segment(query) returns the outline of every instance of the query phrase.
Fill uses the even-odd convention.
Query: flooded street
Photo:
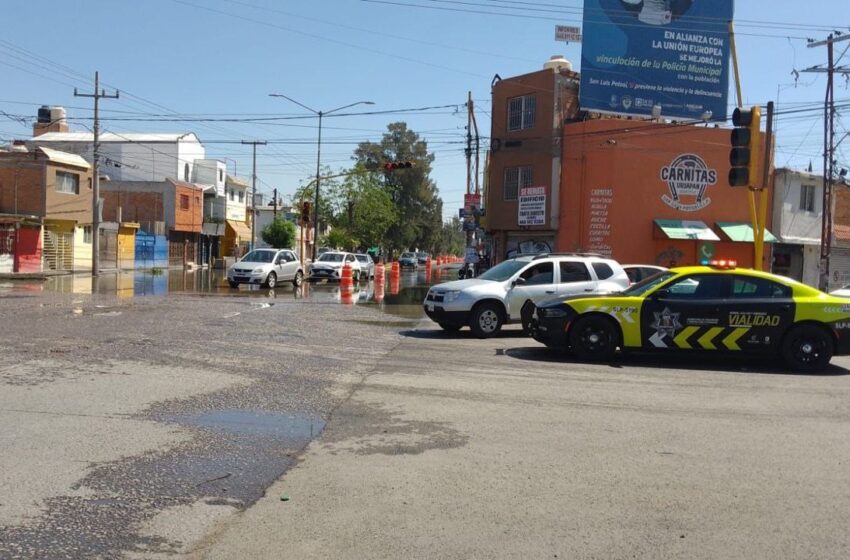
[[[181,295],[214,296],[263,300],[273,299],[277,302],[298,301],[307,303],[342,304],[339,282],[304,282],[299,288],[285,283],[272,290],[252,285],[242,285],[238,288],[232,288],[227,284],[225,270],[199,269],[195,270],[169,269],[160,272],[145,270],[105,272],[96,278],[86,275],[63,275],[40,279],[12,280],[0,279],[0,296],[11,295],[63,294],[113,296],[120,300]],[[387,313],[408,318],[418,318],[423,316],[421,305],[430,285],[457,279],[457,266],[448,265],[440,268],[435,267],[429,275],[423,266],[416,270],[407,270],[400,273],[397,283],[392,282],[388,273],[382,290],[374,278],[354,284],[352,304],[374,306]]]

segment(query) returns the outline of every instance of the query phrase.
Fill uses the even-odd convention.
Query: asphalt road
[[[511,329],[490,341],[441,332],[403,305],[388,314],[371,305],[341,306],[327,299],[177,295],[121,301],[106,296],[0,294],[0,316],[13,318],[0,343],[0,511],[0,558],[721,558],[846,558],[850,553],[850,483],[845,476],[850,455],[850,358],[837,358],[827,376],[792,375],[773,364],[714,359],[668,361],[636,356],[610,364],[582,364],[554,354]]]

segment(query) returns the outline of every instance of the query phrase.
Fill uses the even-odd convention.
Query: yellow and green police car
[[[534,338],[550,347],[570,350],[580,359],[602,361],[612,359],[617,349],[662,352],[696,352],[760,354],[766,356],[780,356],[791,370],[810,372],[824,370],[833,355],[850,354],[850,299],[832,296],[788,278],[748,269],[736,268],[734,261],[713,261],[707,265],[676,268],[660,272],[616,294],[579,296],[545,302],[535,308],[530,325]]]

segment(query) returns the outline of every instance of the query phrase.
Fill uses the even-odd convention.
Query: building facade
[[[38,148],[31,151],[0,152],[0,272],[39,272],[43,270],[90,271],[92,264],[92,214],[91,167],[84,159],[76,155],[45,148]]]
[[[486,190],[484,200],[486,229],[492,245],[492,253],[497,261],[518,253],[553,249],[561,217],[562,132],[564,123],[575,118],[578,113],[578,91],[579,75],[571,70],[571,65],[565,59],[554,57],[542,70],[495,82],[492,89],[491,147]],[[519,199],[531,189],[545,200],[545,205],[533,214],[519,216]]]

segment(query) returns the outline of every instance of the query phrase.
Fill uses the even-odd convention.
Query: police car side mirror
[[[660,299],[668,297],[670,293],[668,289],[663,288],[654,292],[651,297],[654,299]]]

